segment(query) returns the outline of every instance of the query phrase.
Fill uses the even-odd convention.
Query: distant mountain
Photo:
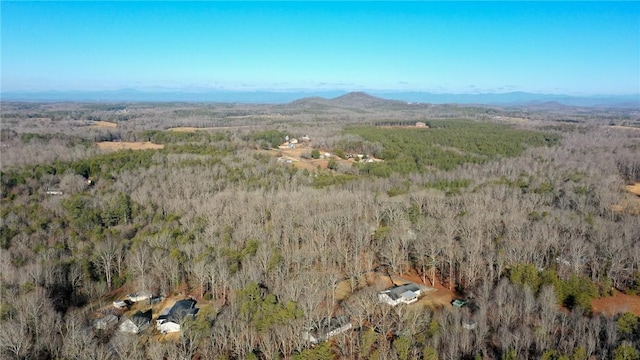
[[[379,97],[373,96],[363,92],[351,92],[346,94],[339,96],[330,100],[330,104],[335,106],[358,107],[386,107],[396,105],[406,105],[405,101],[392,100],[386,99]]]
[[[92,102],[212,102],[242,103],[283,104],[288,106],[309,107],[335,106],[340,107],[399,107],[408,103],[451,104],[480,104],[505,106],[514,105],[520,106],[524,105],[539,106],[543,103],[554,102],[567,106],[640,108],[640,94],[632,95],[598,96],[573,96],[553,94],[539,94],[523,92],[467,94],[437,94],[425,92],[407,92],[385,91],[354,92],[348,93],[339,90],[323,91],[293,91],[239,91],[217,90],[185,91],[175,90],[167,91],[163,90],[147,91],[131,89],[107,91],[55,91],[33,92],[0,92],[0,100],[7,101],[69,101]]]
[[[307,97],[293,101],[287,104],[287,106],[300,108],[325,107],[363,108],[374,108],[400,106],[406,106],[407,102],[403,101],[386,99],[370,95],[364,92],[351,92],[330,99],[319,97]]]
[[[290,102],[285,105],[288,107],[302,108],[321,107],[326,107],[331,106],[330,101],[326,98],[318,96],[312,96],[310,97],[306,97],[295,100]]]
[[[498,105],[524,105],[537,103],[554,102],[564,105],[570,106],[607,107],[640,107],[640,94],[631,95],[575,96],[552,94],[541,94],[522,92],[496,93],[464,94],[437,94],[425,92],[372,92],[373,95],[380,96],[389,99],[394,99],[412,102],[422,102],[436,104],[475,104]]]

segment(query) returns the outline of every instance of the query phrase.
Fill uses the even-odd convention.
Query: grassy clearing
[[[98,149],[110,151],[125,150],[144,150],[163,149],[165,145],[161,144],[157,144],[150,142],[97,142]]]
[[[95,128],[115,128],[117,127],[117,123],[104,121],[92,121],[90,127]]]
[[[640,196],[640,183],[635,183],[634,185],[630,185],[626,186],[627,191],[628,191],[633,194]]]

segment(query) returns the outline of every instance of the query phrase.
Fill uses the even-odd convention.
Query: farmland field
[[[99,149],[104,150],[112,151],[117,150],[139,150],[160,149],[164,148],[164,144],[157,144],[150,142],[98,142],[97,145]]]

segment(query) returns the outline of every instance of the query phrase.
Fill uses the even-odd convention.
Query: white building
[[[422,293],[418,285],[411,283],[386,289],[378,294],[378,298],[380,302],[386,303],[392,306],[396,306],[401,303],[410,304],[416,302],[418,298]]]

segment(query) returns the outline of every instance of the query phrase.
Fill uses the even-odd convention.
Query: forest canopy
[[[554,133],[517,129],[505,125],[475,122],[464,120],[433,120],[428,122],[429,128],[385,127],[354,127],[345,129],[345,133],[361,136],[365,141],[381,144],[381,150],[372,155],[386,161],[382,163],[370,164],[364,169],[378,175],[388,175],[393,172],[404,174],[415,172],[423,172],[429,169],[451,170],[464,163],[483,163],[501,157],[519,157],[527,147],[544,146],[552,146],[558,143],[560,136]],[[350,150],[354,148],[353,144],[344,144],[345,150]]]
[[[638,130],[630,125],[637,113],[597,109],[558,113],[525,109],[395,104],[389,108],[311,106],[295,105],[191,104],[41,104],[3,103],[0,175],[0,358],[19,359],[379,359],[637,359],[640,351],[640,297],[640,198],[633,193],[638,177]],[[400,284],[419,286],[415,303],[393,306],[380,300],[382,292]],[[156,322],[176,315],[170,310],[178,302],[195,305],[176,333],[164,335]],[[107,151],[94,145],[102,141],[127,145],[148,142],[164,145],[156,149]],[[120,331],[123,323],[151,311],[150,326],[136,334]],[[124,299],[147,293],[150,299],[127,305]],[[317,335],[319,330],[339,322],[341,331]],[[425,122],[429,128],[415,128],[415,122]],[[283,145],[287,138],[300,141]]]

